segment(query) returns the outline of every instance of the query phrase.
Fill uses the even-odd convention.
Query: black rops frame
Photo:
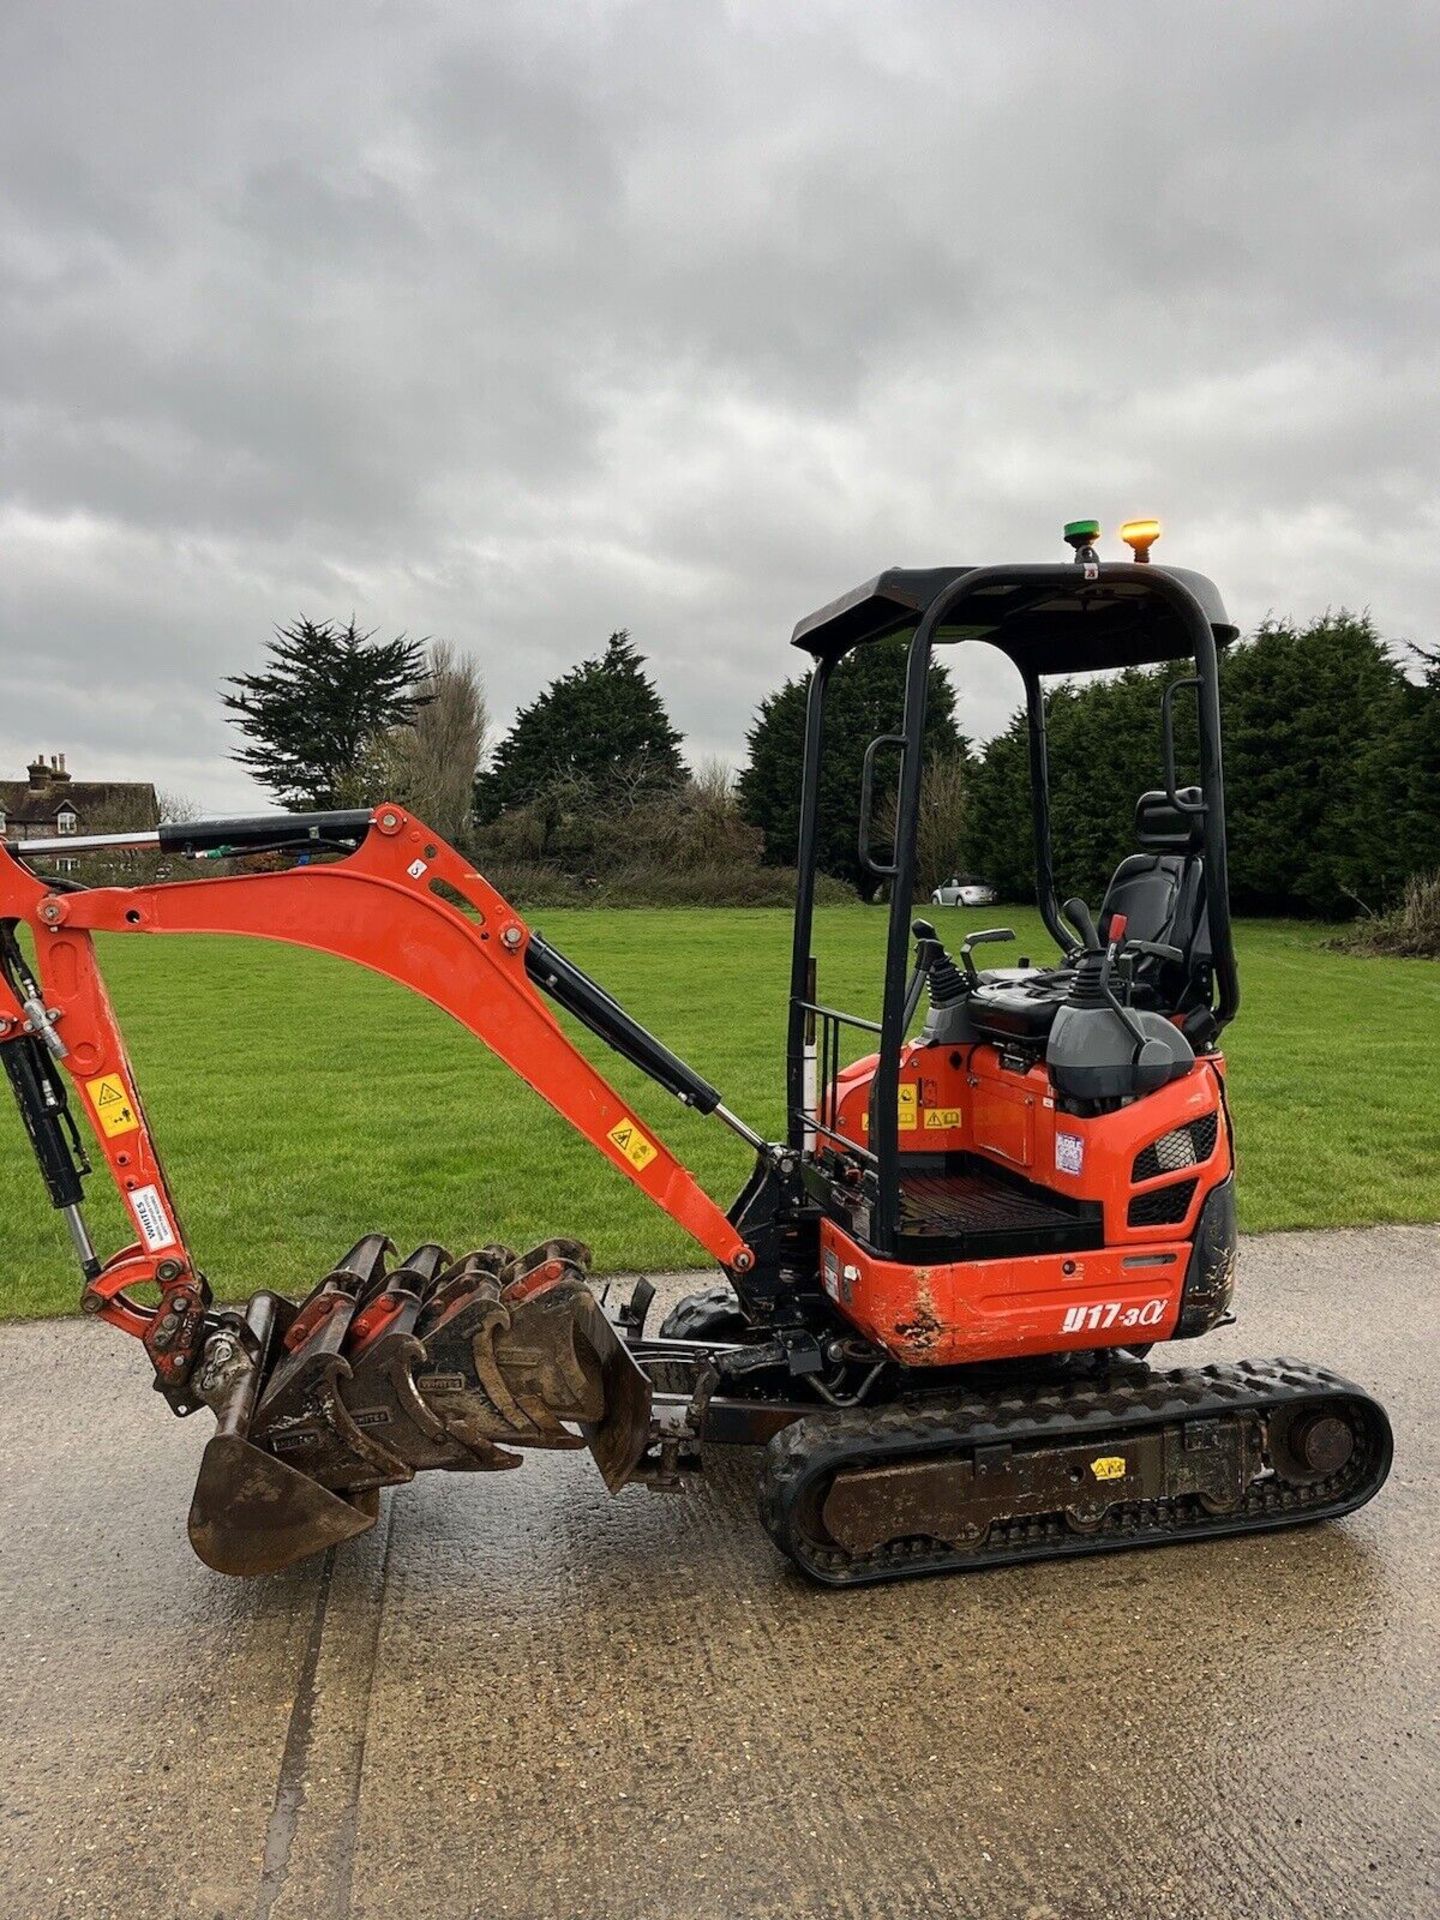
[[[943,629],[962,628],[943,642],[979,639],[1007,654],[1021,672],[1026,701],[1037,899],[1045,925],[1062,950],[1074,947],[1055,893],[1044,697],[1045,681],[1077,672],[1191,659],[1195,676],[1170,682],[1161,701],[1167,799],[1180,814],[1200,814],[1216,1000],[1216,1033],[1234,1017],[1240,1003],[1229,907],[1217,649],[1236,637],[1215,587],[1198,573],[1149,565],[1105,564],[1088,579],[1077,565],[891,570],[799,623],[792,641],[816,658],[807,700],[787,1046],[788,1142],[798,1150],[804,1140],[804,1061],[816,869],[820,777],[829,686],[835,667],[855,647],[914,628],[908,651],[902,731],[872,741],[865,758],[859,833],[861,859],[891,886],[871,1158],[874,1177],[870,1241],[881,1254],[895,1251],[899,1204],[898,1077],[904,1030],[929,664]],[[899,749],[901,763],[895,851],[889,863],[875,861],[869,842],[874,758],[887,745]],[[1173,697],[1185,686],[1196,692],[1202,799],[1189,803],[1177,789],[1173,733]]]

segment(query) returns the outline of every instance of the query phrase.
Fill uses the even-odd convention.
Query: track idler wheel
[[[390,1241],[376,1234],[358,1243],[299,1307],[273,1294],[255,1295],[243,1318],[211,1336],[196,1375],[196,1389],[217,1414],[217,1431],[206,1450],[191,1510],[190,1535],[197,1554],[218,1572],[270,1572],[354,1536],[375,1522],[380,1486],[404,1483],[421,1470],[492,1471],[519,1466],[524,1448],[589,1448],[610,1491],[617,1491],[631,1478],[650,1438],[650,1385],[585,1283],[590,1251],[576,1241],[550,1240],[522,1256],[493,1245],[454,1261],[442,1247],[426,1245],[389,1270]]]
[[[1343,1413],[1329,1407],[1303,1404],[1285,1409],[1268,1423],[1267,1446],[1273,1468],[1282,1480],[1296,1486],[1316,1485],[1346,1467],[1355,1449],[1355,1432]]]

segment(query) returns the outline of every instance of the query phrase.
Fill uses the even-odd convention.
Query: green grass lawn
[[[386,1229],[402,1247],[432,1238],[458,1250],[493,1239],[523,1246],[556,1231],[588,1240],[600,1271],[704,1265],[707,1257],[523,1085],[447,1017],[395,984],[333,960],[261,941],[104,937],[102,961],[193,1249],[222,1296],[307,1289],[362,1231]],[[1440,969],[1431,962],[1352,958],[1324,950],[1325,929],[1251,922],[1238,932],[1244,1008],[1228,1039],[1241,1158],[1242,1224],[1251,1229],[1440,1219]],[[732,1109],[766,1134],[780,1130],[789,916],[776,910],[559,911],[536,916],[546,935],[719,1087]],[[64,1223],[50,1210],[12,1105],[0,1100],[0,1205],[6,1265],[0,1311],[28,1316],[72,1308],[79,1289]],[[585,1034],[582,1043],[715,1197],[727,1205],[748,1171],[746,1149],[718,1124],[687,1112]],[[822,999],[870,1014],[877,1005],[883,913],[849,906],[817,915]],[[1022,937],[1010,954],[1053,952],[1033,913],[942,914],[942,932],[1004,918]],[[90,1181],[92,1230],[106,1254],[130,1236],[104,1174]]]

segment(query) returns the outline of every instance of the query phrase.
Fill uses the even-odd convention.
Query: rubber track
[[[803,1418],[775,1436],[767,1446],[759,1492],[760,1518],[773,1540],[806,1574],[825,1584],[840,1586],[1244,1533],[1335,1517],[1354,1510],[1378,1492],[1389,1471],[1394,1446],[1388,1418],[1376,1400],[1342,1377],[1304,1362],[1277,1359],[1165,1371],[1140,1370],[1089,1386],[1036,1386],[1007,1393],[925,1396],[872,1411],[823,1412]],[[1225,1514],[1207,1514],[1195,1495],[1115,1504],[1096,1532],[1077,1533],[1057,1514],[993,1522],[982,1545],[958,1549],[927,1536],[891,1542],[866,1556],[854,1556],[807,1532],[806,1514],[819,1515],[830,1479],[843,1470],[918,1460],[983,1445],[1108,1444],[1172,1422],[1272,1413],[1290,1405],[1323,1401],[1350,1419],[1357,1441],[1350,1459],[1334,1476],[1305,1486],[1269,1477],[1254,1480],[1239,1507]]]

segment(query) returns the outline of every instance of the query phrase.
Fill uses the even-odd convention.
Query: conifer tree
[[[604,655],[584,661],[552,682],[530,705],[522,709],[476,786],[477,813],[486,821],[558,789],[584,792],[602,811],[679,783],[686,774],[680,751],[681,739],[626,629],[611,634]]]
[[[226,684],[239,690],[221,696],[229,718],[251,742],[233,755],[288,809],[301,811],[367,803],[385,796],[362,791],[373,744],[390,729],[409,722],[424,701],[422,644],[401,636],[385,643],[357,630],[353,618],[345,627],[300,618],[266,645],[270,664],[261,672],[228,677]]]

